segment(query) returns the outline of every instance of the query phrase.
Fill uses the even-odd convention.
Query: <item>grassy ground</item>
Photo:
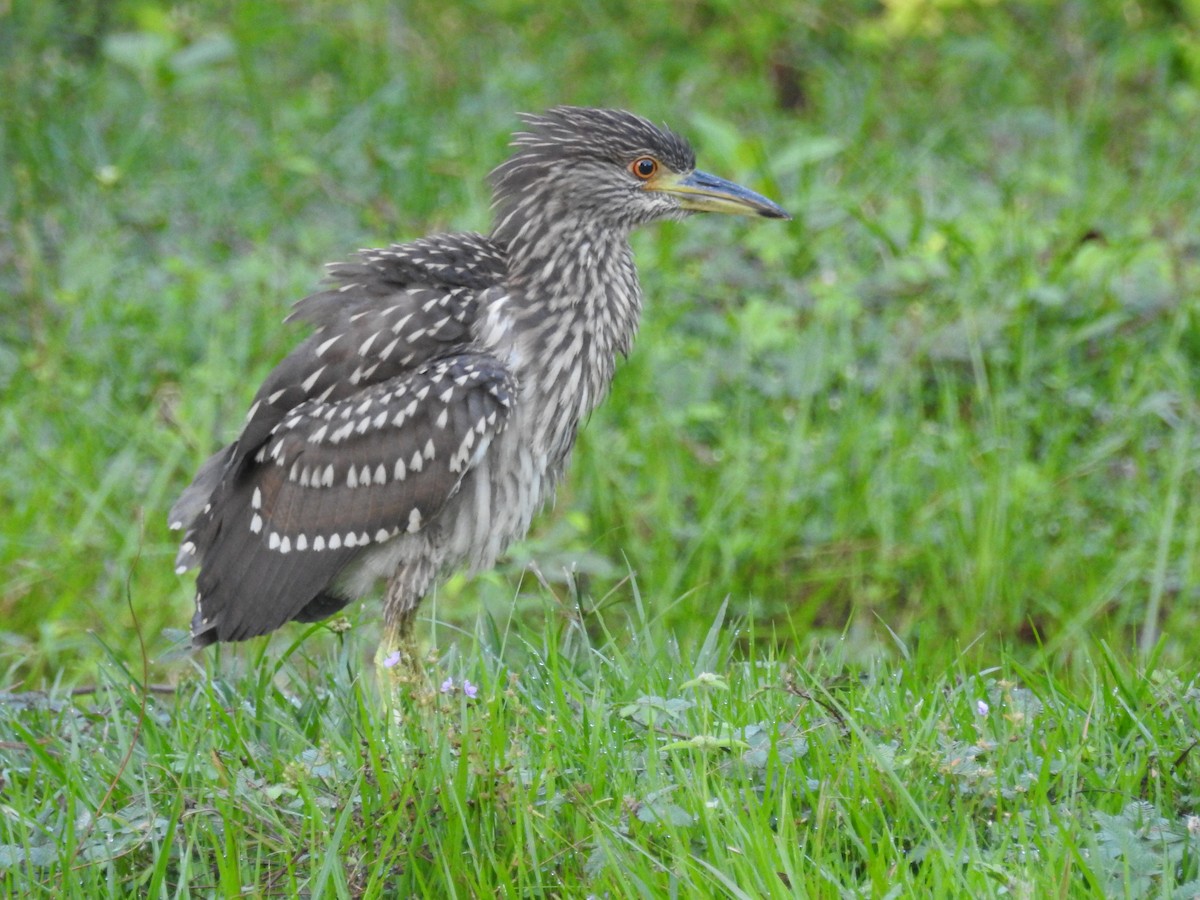
[[[773,896],[1195,896],[1200,889],[1200,501],[1200,12],[1168,2],[789,4],[750,10],[729,2],[595,5],[324,3],[15,3],[0,7],[0,620],[0,887],[19,895],[335,894]],[[349,632],[295,627],[272,639],[180,659],[170,648],[190,613],[190,586],[173,575],[165,510],[200,460],[231,435],[260,379],[300,334],[278,320],[319,278],[319,264],[355,249],[445,228],[487,228],[486,171],[502,158],[514,112],[563,102],[621,105],[669,122],[696,142],[702,166],[771,194],[796,215],[788,225],[696,220],[642,234],[635,241],[649,305],[637,349],[583,436],[559,504],[497,574],[446,583],[426,609],[431,681],[390,704],[374,683],[375,603],[351,611]]]
[[[1102,657],[1087,677],[1067,682],[998,653],[993,669],[928,668],[919,661],[858,667],[835,655],[813,655],[801,666],[768,650],[731,651],[736,635],[718,615],[705,642],[677,645],[653,620],[624,622],[619,637],[591,638],[578,620],[554,619],[539,633],[484,629],[432,669],[433,686],[412,693],[391,713],[364,676],[357,640],[313,653],[311,641],[285,653],[229,655],[180,682],[171,695],[143,697],[140,676],[116,663],[98,692],[85,698],[14,696],[3,707],[17,749],[6,749],[3,883],[17,895],[431,896],[946,897],[1146,896],[1192,898],[1199,889],[1200,831],[1195,814],[1200,766],[1187,752],[1200,728],[1196,689],[1165,673],[1146,678],[1114,655]]]

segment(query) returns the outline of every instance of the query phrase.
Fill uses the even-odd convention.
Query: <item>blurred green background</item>
[[[777,198],[796,218],[785,225],[695,219],[635,236],[648,306],[637,348],[584,434],[557,504],[496,574],[446,584],[425,611],[451,627],[485,614],[617,616],[639,600],[685,640],[708,627],[726,596],[747,640],[791,641],[796,654],[840,640],[851,658],[918,652],[945,658],[1005,644],[1035,660],[1067,664],[1092,639],[1193,665],[1200,656],[1200,404],[1200,140],[1200,3],[1192,0],[802,2],[390,3],[375,0],[8,2],[0,4],[0,662],[5,687],[86,677],[108,645],[120,658],[137,654],[130,602],[155,660],[191,615],[191,581],[175,577],[165,511],[203,458],[234,435],[258,382],[304,332],[279,321],[319,281],[323,261],[436,230],[488,228],[487,171],[503,159],[516,112],[562,103],[626,107],[672,126],[695,142],[701,166]],[[371,602],[351,618],[372,635],[378,612]]]

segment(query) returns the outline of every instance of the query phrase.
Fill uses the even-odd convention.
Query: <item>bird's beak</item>
[[[742,186],[699,170],[684,174],[664,172],[644,184],[644,190],[663,192],[677,198],[682,208],[691,211],[759,216],[778,219],[791,219],[790,215],[774,202]]]

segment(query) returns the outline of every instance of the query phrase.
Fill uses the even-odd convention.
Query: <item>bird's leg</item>
[[[397,618],[386,616],[382,639],[376,654],[376,664],[391,673],[392,680],[401,681],[416,680],[421,673],[418,657],[418,650],[413,632],[413,623],[417,607],[413,606],[405,615]]]
[[[413,630],[417,610],[424,593],[433,579],[433,567],[426,563],[416,563],[402,567],[388,582],[384,602],[384,631],[382,640],[376,654],[376,663],[386,674],[386,679],[394,689],[403,684],[422,685],[425,680],[425,673],[421,665]]]

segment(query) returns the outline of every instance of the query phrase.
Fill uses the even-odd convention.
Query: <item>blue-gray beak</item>
[[[790,215],[774,202],[740,185],[705,172],[696,170],[682,175],[671,172],[664,172],[644,184],[644,190],[658,191],[677,197],[683,209],[694,211],[759,216],[778,219],[791,219]]]

